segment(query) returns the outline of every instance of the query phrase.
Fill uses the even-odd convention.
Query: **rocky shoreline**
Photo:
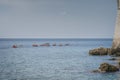
[[[101,56],[105,55],[116,56],[116,57],[120,56],[120,48],[112,49],[114,48],[105,48],[101,47],[99,48],[93,49],[89,51],[89,55],[97,55]]]
[[[99,47],[101,48],[97,48],[95,49],[89,50],[89,55],[96,56],[103,56],[107,55],[116,57],[120,57],[120,48],[112,49],[114,48],[109,48]],[[120,62],[118,59],[118,65],[119,66],[110,65],[112,64],[104,63],[100,64],[100,66],[97,70],[93,70],[93,72],[114,72],[119,71]],[[108,59],[111,60],[117,60],[116,58],[110,58],[112,59]]]

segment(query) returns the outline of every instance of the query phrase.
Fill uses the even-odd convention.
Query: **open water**
[[[107,47],[111,47],[112,43],[112,39],[0,39],[0,80],[120,80],[120,72],[110,73],[92,73],[92,70],[98,69],[99,65],[104,62],[108,62],[108,63],[116,65],[118,63],[117,62],[107,60],[111,58],[110,56],[90,56],[88,53],[90,49],[96,48],[102,46]],[[51,45],[55,43],[58,45],[61,44],[70,44],[67,46],[51,46],[47,47],[45,46],[39,46],[40,44],[45,44],[43,43],[48,43]],[[12,47],[14,44],[18,46],[18,48],[12,48]],[[38,47],[33,47],[32,45],[37,43]]]

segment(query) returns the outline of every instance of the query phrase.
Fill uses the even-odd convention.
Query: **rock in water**
[[[92,55],[107,55],[116,56],[120,56],[120,48],[112,49],[114,48],[107,48],[99,47],[101,48],[97,48],[89,51],[89,54]]]
[[[110,60],[118,60],[115,58],[110,58],[112,59],[107,59]]]
[[[12,47],[14,48],[18,48],[17,45],[13,45]]]
[[[49,43],[45,43],[40,45],[41,46],[47,46],[47,47],[51,45]]]
[[[110,55],[119,56],[120,56],[120,48],[115,48],[117,49],[111,49],[111,51]]]
[[[95,73],[99,73],[101,71],[99,70],[94,70],[91,72]]]
[[[34,47],[38,47],[38,45],[36,44],[31,45]]]
[[[89,54],[92,55],[107,55],[109,52],[109,48],[105,48],[101,47],[100,48],[94,49],[89,51]]]
[[[55,43],[51,46],[56,46],[56,43]]]
[[[102,63],[99,68],[100,71],[103,72],[115,72],[120,70],[116,67],[116,66],[108,64],[109,63]]]
[[[120,69],[120,62],[118,62],[118,66]]]

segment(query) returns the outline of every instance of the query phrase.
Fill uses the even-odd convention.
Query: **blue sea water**
[[[0,80],[120,80],[120,72],[110,73],[92,73],[92,70],[94,70],[98,68],[101,63],[106,62],[116,65],[118,63],[114,61],[109,61],[108,59],[112,57],[108,56],[90,56],[88,53],[90,49],[96,48],[102,46],[107,47],[111,47],[112,43],[112,39],[0,39]],[[33,47],[32,44],[42,44],[45,43],[50,43],[50,45],[55,44],[53,43],[60,44],[69,44],[69,46],[54,46],[44,47],[46,46],[38,47]],[[12,48],[12,44],[13,46],[14,44],[18,45],[22,45],[22,47],[16,48]]]

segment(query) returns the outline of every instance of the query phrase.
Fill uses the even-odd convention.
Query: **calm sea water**
[[[106,47],[110,47],[112,43],[112,39],[0,39],[0,80],[120,80],[120,72],[110,73],[93,73],[90,71],[97,69],[102,62],[107,62],[111,64],[116,64],[117,62],[107,60],[111,57],[107,56],[89,56],[88,51],[91,49],[102,46]],[[39,47],[32,47],[32,44],[42,44],[45,43],[50,43],[50,45],[55,44],[53,43],[60,44],[69,44],[69,46],[61,46]],[[18,48],[12,48],[12,45],[15,45],[13,44],[22,45],[22,47]]]

